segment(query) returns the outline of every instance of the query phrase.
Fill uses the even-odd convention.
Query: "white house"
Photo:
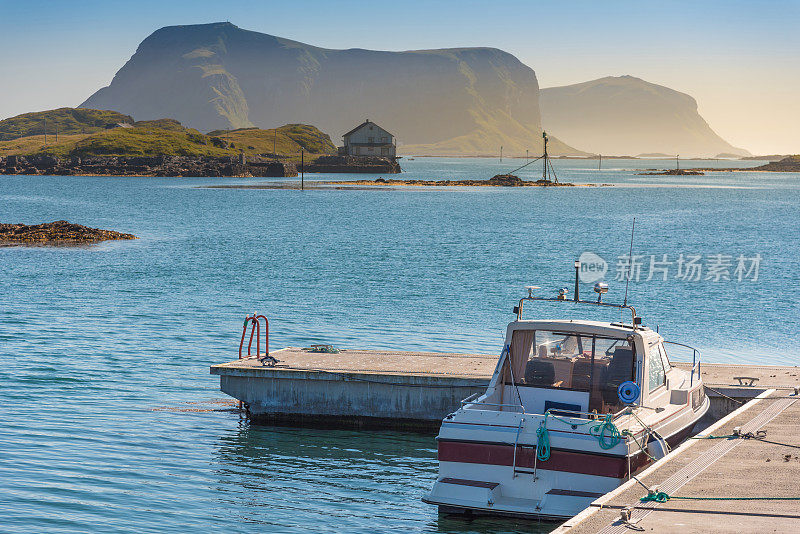
[[[339,149],[340,155],[364,156],[373,156],[396,157],[396,148],[395,139],[393,135],[373,122],[367,120],[343,135],[344,146]]]

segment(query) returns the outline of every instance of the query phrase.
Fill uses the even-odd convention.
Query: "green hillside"
[[[0,141],[4,141],[36,135],[43,135],[46,122],[48,137],[58,132],[59,136],[66,135],[94,133],[105,129],[107,125],[121,123],[133,123],[132,117],[113,111],[90,109],[66,108],[60,108],[46,111],[26,113],[0,121]]]
[[[299,154],[302,147],[307,153],[322,154],[331,154],[336,153],[336,149],[329,136],[311,125],[295,124],[289,124],[275,129],[243,128],[229,131],[223,130],[212,131],[207,135],[231,142],[237,150],[242,148],[245,152],[264,153],[272,153],[274,149],[279,154]]]
[[[60,135],[57,143],[54,136],[48,136],[46,145],[43,135],[28,136],[0,142],[0,155],[25,155],[45,153],[62,157],[179,155],[184,156],[214,156],[237,155],[242,152],[248,155],[273,153],[274,145],[279,155],[298,158],[302,147],[310,155],[335,153],[335,149],[328,135],[309,125],[292,124],[269,130],[252,128],[229,131],[216,131],[206,135],[184,126],[172,119],[131,122],[133,126],[99,130],[90,134]]]

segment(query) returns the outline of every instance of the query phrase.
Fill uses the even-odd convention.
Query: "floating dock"
[[[443,418],[458,407],[462,399],[485,390],[499,356],[470,354],[362,350],[343,350],[335,354],[314,352],[301,348],[290,347],[269,353],[279,362],[270,368],[252,357],[210,367],[212,374],[220,376],[220,390],[246,404],[252,421],[261,423],[359,428],[387,428],[437,432]]]

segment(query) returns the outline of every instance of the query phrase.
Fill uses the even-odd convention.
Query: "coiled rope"
[[[536,453],[538,461],[547,461],[550,457],[550,446],[549,431],[547,427],[547,421],[549,417],[572,426],[580,426],[591,425],[588,430],[590,435],[596,438],[600,447],[605,450],[611,449],[620,443],[623,436],[628,434],[625,430],[622,434],[613,422],[613,414],[607,414],[601,421],[587,421],[582,423],[578,423],[561,418],[553,414],[548,410],[536,431],[537,439],[537,444]]]

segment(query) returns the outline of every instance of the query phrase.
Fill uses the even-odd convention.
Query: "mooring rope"
[[[696,500],[719,501],[733,501],[737,500],[746,501],[795,501],[800,500],[800,496],[790,496],[760,497],[756,496],[736,497],[691,496],[678,496],[670,495],[665,492],[659,491],[655,492],[650,492],[647,496],[640,498],[640,502],[644,503],[649,502],[664,503],[671,499],[682,500]]]

